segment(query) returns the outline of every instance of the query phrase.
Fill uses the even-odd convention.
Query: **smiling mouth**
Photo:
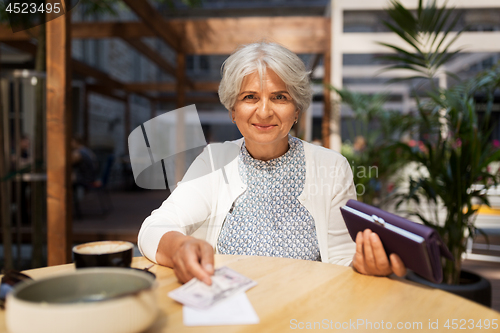
[[[252,124],[253,126],[259,130],[269,130],[277,126],[278,125],[273,125],[257,124]]]

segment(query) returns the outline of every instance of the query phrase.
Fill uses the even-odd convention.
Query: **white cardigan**
[[[142,224],[138,237],[139,251],[151,261],[156,262],[156,253],[160,239],[166,232],[176,231],[205,240],[212,245],[217,253],[217,241],[225,218],[236,198],[244,192],[246,188],[239,175],[237,154],[243,142],[243,138],[235,141],[208,145],[192,164],[182,181],[160,207],[152,212]],[[347,200],[357,198],[351,169],[346,159],[340,153],[302,141],[304,147],[306,170],[304,189],[298,200],[310,213],[314,219],[322,262],[349,266],[355,252],[355,244],[350,238],[339,208],[345,204]],[[220,168],[215,167],[218,163]]]

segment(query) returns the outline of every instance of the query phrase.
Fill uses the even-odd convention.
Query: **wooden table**
[[[257,281],[258,285],[246,293],[260,319],[260,324],[242,326],[184,327],[182,317],[182,306],[168,297],[166,293],[180,286],[171,269],[156,265],[150,270],[157,275],[158,286],[157,291],[161,313],[158,319],[148,332],[278,332],[310,328],[335,329],[347,332],[356,330],[361,332],[374,331],[378,332],[391,326],[394,331],[398,326],[405,331],[429,331],[429,324],[438,325],[438,331],[453,331],[453,322],[458,327],[466,321],[463,327],[468,331],[494,332],[500,330],[500,313],[446,292],[426,287],[401,279],[364,276],[354,272],[351,268],[317,262],[267,257],[237,256],[216,255],[216,267],[226,265]],[[36,279],[74,270],[74,264],[30,270],[25,272]],[[495,318],[499,327],[495,329],[468,329],[466,325],[477,324],[479,320],[483,323],[487,318],[491,324]],[[151,264],[146,258],[134,258],[132,267],[143,268]],[[0,310],[0,333],[6,332],[4,312]],[[444,326],[448,320],[450,330]]]

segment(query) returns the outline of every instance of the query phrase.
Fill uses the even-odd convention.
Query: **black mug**
[[[134,244],[124,241],[99,241],[97,242],[93,242],[81,244],[73,247],[74,260],[76,268],[97,267],[130,267],[132,260]]]

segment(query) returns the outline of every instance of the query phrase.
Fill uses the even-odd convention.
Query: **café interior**
[[[464,319],[466,325],[493,329],[500,318],[500,187],[495,184],[485,190],[489,205],[479,206],[474,218],[476,227],[485,230],[467,240],[461,259],[462,268],[482,276],[489,284],[489,304],[484,306],[456,295],[393,276],[389,278],[362,276],[349,268],[317,262],[297,262],[291,259],[216,255],[216,267],[227,267],[257,282],[246,293],[249,297],[234,306],[204,313],[184,307],[166,295],[180,286],[171,269],[153,263],[141,255],[136,242],[141,223],[170,196],[169,184],[180,181],[190,164],[183,160],[164,186],[154,189],[140,186],[131,148],[132,133],[175,110],[194,105],[196,119],[174,117],[168,129],[178,137],[173,149],[194,148],[185,132],[200,134],[204,144],[240,139],[241,135],[218,98],[221,64],[239,46],[261,41],[279,43],[298,55],[310,73],[314,101],[292,129],[293,136],[351,157],[353,173],[360,167],[356,154],[370,149],[369,133],[384,133],[382,118],[364,118],[346,94],[347,90],[368,101],[385,95],[380,108],[404,115],[416,114],[427,86],[416,79],[392,82],[407,76],[403,69],[383,71],[389,63],[379,57],[388,54],[387,44],[406,47],[383,22],[389,17],[386,11],[394,3],[388,0],[238,1],[217,0],[163,1],[114,1],[82,0],[61,2],[62,13],[45,15],[46,22],[16,28],[6,19],[0,27],[0,214],[1,226],[0,264],[3,274],[22,271],[35,280],[75,272],[76,246],[90,242],[121,241],[133,244],[129,266],[152,273],[157,284],[140,295],[148,309],[118,308],[138,315],[119,325],[110,323],[114,314],[100,316],[95,309],[77,308],[53,330],[40,326],[40,331],[65,331],[82,316],[95,316],[98,327],[82,325],[81,331],[124,332],[181,332],[197,325],[200,331],[265,332],[312,328],[354,329],[369,331],[382,327],[415,330],[436,328],[445,329]],[[451,52],[461,52],[433,77],[440,88],[447,89],[463,79],[500,67],[500,4],[495,0],[449,1],[445,6],[459,12],[464,27]],[[405,165],[378,180],[371,175],[358,181],[373,190],[357,196],[359,200],[399,215],[393,196],[402,187],[398,181],[414,172],[411,165]],[[22,303],[11,302],[11,313],[0,309],[0,332],[27,332],[34,326],[18,325],[28,313],[42,324],[61,317],[57,312],[23,312]],[[97,164],[91,187],[82,188],[75,185],[75,151],[81,148],[92,153]],[[488,144],[500,151],[500,85],[493,92]],[[424,152],[420,134],[401,134],[401,141]],[[419,0],[400,0],[401,5],[416,13]],[[487,167],[498,179],[500,159],[495,160]],[[365,153],[369,164],[384,168]],[[234,309],[253,308],[239,314]],[[435,216],[447,215],[443,208]],[[481,108],[478,118],[485,117]]]

